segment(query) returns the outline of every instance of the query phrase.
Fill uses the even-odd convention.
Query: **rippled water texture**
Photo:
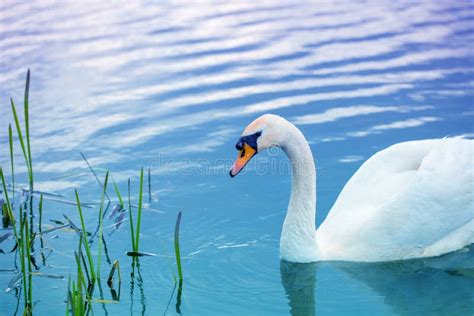
[[[30,123],[36,189],[60,193],[73,200],[73,188],[78,188],[84,202],[98,203],[101,190],[79,153],[83,151],[101,178],[106,167],[125,194],[128,178],[132,179],[132,199],[136,204],[140,166],[151,169],[151,198],[144,212],[140,250],[156,253],[157,257],[142,257],[138,269],[124,253],[131,250],[128,220],[116,231],[107,215],[104,225],[109,258],[120,261],[123,279],[119,304],[93,304],[94,314],[150,314],[234,315],[339,314],[417,314],[464,315],[474,311],[474,277],[466,263],[473,262],[472,250],[438,259],[388,264],[355,264],[327,263],[304,265],[279,263],[278,240],[289,197],[290,179],[286,158],[279,151],[261,154],[235,179],[228,178],[228,168],[236,153],[234,147],[242,129],[255,117],[270,111],[294,121],[310,142],[318,167],[318,224],[322,222],[344,184],[367,157],[392,144],[407,140],[463,135],[473,137],[473,116],[474,6],[472,1],[393,2],[278,3],[162,4],[157,2],[1,1],[0,10],[0,164],[9,170],[7,128],[12,119],[9,106],[9,96],[21,105],[26,71],[31,68]],[[77,235],[69,231],[57,231],[46,240],[54,251],[40,271],[66,276],[63,280],[35,277],[33,291],[37,315],[64,314],[68,274],[74,273],[73,249],[77,246]],[[178,211],[182,211],[181,244],[185,280],[181,292],[174,288],[173,277],[175,273],[173,241],[174,222]],[[78,223],[76,208],[47,200],[43,222],[51,227],[66,214]],[[14,292],[3,293],[13,273],[0,271],[0,315],[12,315],[18,301]],[[17,182],[28,183],[19,147],[16,143]],[[98,207],[84,210],[88,228],[96,226]],[[13,255],[0,254],[0,269],[13,269]],[[12,245],[12,239],[0,244],[5,250]],[[104,276],[111,266],[103,259]],[[112,203],[118,203],[111,188]],[[104,284],[105,298],[111,297]]]

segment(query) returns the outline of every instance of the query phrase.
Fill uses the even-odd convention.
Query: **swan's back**
[[[459,249],[474,242],[474,141],[460,138],[446,138],[433,140],[414,141],[397,144],[377,153],[365,162],[345,186],[326,219],[317,232],[318,244],[324,260],[382,261],[434,256]]]

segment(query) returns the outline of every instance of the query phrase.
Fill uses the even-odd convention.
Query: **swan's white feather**
[[[316,233],[320,260],[380,261],[395,260],[435,256],[457,250],[474,242],[474,141],[460,138],[445,138],[432,140],[412,141],[397,144],[379,152],[366,161],[348,182],[343,189],[326,219]]]

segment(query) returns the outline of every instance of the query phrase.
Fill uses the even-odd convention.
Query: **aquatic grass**
[[[84,278],[80,262],[78,258],[78,254],[76,252],[75,254],[77,269],[77,273],[76,282],[72,281],[71,283],[71,279],[69,276],[68,285],[67,306],[66,311],[66,315],[70,315],[69,314],[70,309],[74,316],[79,315],[85,315],[85,308],[83,292],[83,285],[85,281]]]
[[[66,315],[69,315],[69,310],[73,311],[72,312],[72,315],[76,316],[79,315],[85,315],[85,309],[82,288],[82,284],[79,278],[78,279],[77,287],[75,281],[72,281],[72,286],[71,284],[68,293],[68,298],[67,311]]]
[[[30,141],[29,117],[29,98],[30,76],[30,69],[28,69],[27,74],[25,87],[24,100],[24,113],[25,129],[27,146],[28,158],[30,169],[30,174],[29,178],[30,182],[30,189],[33,190],[33,174],[32,159]]]
[[[20,259],[20,265],[22,278],[24,298],[24,305],[25,307],[24,314],[28,315],[32,315],[32,281],[30,251],[30,247],[28,217],[23,215],[23,210],[21,204],[19,209],[20,219],[20,231],[18,232],[9,197],[4,176],[3,170],[0,166],[0,176],[2,183],[3,190],[6,202],[6,208],[10,222],[12,226],[17,245],[17,249]],[[28,265],[25,261],[25,255],[28,261]],[[27,270],[27,265],[28,267],[28,273]]]
[[[10,222],[12,224],[16,238],[18,236],[17,233],[15,225],[14,226],[15,223],[9,198],[3,171],[2,167],[0,165],[0,177],[2,181],[3,192],[5,197],[5,203],[7,207],[7,210]]]
[[[175,254],[176,258],[177,268],[180,282],[181,281],[183,280],[180,251],[179,238],[179,231],[182,214],[181,210],[178,214],[175,227],[174,238]]]
[[[5,198],[6,209],[9,220],[13,228],[15,238],[17,242],[17,243],[21,241],[16,228],[14,215],[13,214],[12,209],[9,198],[3,171],[2,167],[0,167],[0,177],[2,181],[2,185]]]
[[[42,195],[41,193],[38,207],[39,219],[38,224],[38,228],[40,240],[40,247],[41,245],[40,254],[42,259],[43,265],[46,265],[46,258],[43,251],[44,249],[43,231],[42,227],[43,209],[43,193]]]
[[[80,265],[81,261],[84,269],[85,275],[87,278],[88,284],[91,284],[92,282],[92,280],[88,271],[86,259],[85,258],[82,251],[81,250],[78,256],[77,261]]]
[[[140,178],[139,193],[138,210],[136,234],[134,250],[136,252],[140,251],[139,250],[139,238],[141,222],[141,218],[143,199],[143,177],[144,173],[143,166],[141,169]]]
[[[14,159],[13,140],[13,136],[11,124],[9,124],[9,139],[10,157],[11,169],[12,189],[12,199],[14,203],[15,197],[15,185],[14,166]]]
[[[87,240],[87,232],[85,226],[84,219],[80,202],[79,195],[77,189],[75,189],[76,202],[77,204],[78,210],[80,217],[82,231],[82,235],[84,239],[84,248],[85,248],[88,261],[90,270],[91,270],[91,275],[92,281],[93,283],[96,279],[96,274],[95,276],[94,266],[89,244]]]
[[[141,221],[141,217],[143,206],[143,183],[144,171],[143,166],[141,169],[139,187],[139,199],[137,209],[137,222],[135,228],[130,195],[130,178],[128,181],[128,197],[129,215],[131,238],[133,251],[126,253],[130,256],[134,256],[135,257],[140,256],[139,248],[139,244]]]
[[[105,177],[104,183],[102,187],[103,188],[101,198],[99,213],[99,232],[98,253],[97,274],[98,279],[100,279],[100,274],[101,254],[102,243],[103,233],[103,214],[104,200],[105,196],[107,193],[107,186],[109,174],[107,170]]]
[[[17,132],[25,162],[27,166],[29,180],[30,182],[32,181],[31,174],[28,156],[26,151],[25,144],[18,117],[14,103],[13,99],[11,97],[10,102],[11,100],[11,106]]]
[[[117,184],[114,179],[112,179],[113,181],[114,189],[118,199],[119,199],[120,204],[123,209],[125,205],[124,204],[121,193],[120,192]]]
[[[31,267],[29,247],[28,224],[28,219],[25,211],[24,214],[21,204],[20,206],[20,236],[15,235],[17,239],[17,248],[19,253],[20,259],[20,266],[22,274],[23,289],[24,297],[24,307],[25,305],[24,315],[32,315],[32,290]],[[25,255],[28,261],[28,265],[25,261]],[[28,272],[26,271],[28,266]]]
[[[22,240],[19,235],[16,226],[16,224],[9,198],[5,180],[3,170],[1,166],[0,168],[0,176],[2,183],[3,190],[5,198],[7,215],[12,226],[16,242],[17,242],[17,246],[21,246]],[[21,252],[20,255],[21,262],[23,262],[23,258]],[[21,220],[20,222],[20,233],[21,231]],[[21,206],[20,208],[20,218],[21,216]],[[23,273],[23,268],[22,271]]]
[[[130,187],[131,183],[130,184],[130,179],[128,179],[128,198],[129,216],[130,227],[132,246],[132,247],[135,252],[135,240],[134,227],[132,209],[131,204],[130,189],[131,191]]]
[[[24,249],[23,245],[24,237],[24,222],[22,214],[22,208],[20,205],[20,232],[21,236],[17,239],[17,249],[19,250],[20,262],[20,266],[22,274],[23,289],[24,297],[25,311],[29,309],[27,307],[28,305],[28,296],[26,280],[26,276],[27,276],[25,264],[24,259]]]
[[[2,206],[0,207],[2,214],[2,227],[5,228],[9,228],[7,227],[11,224],[10,221],[10,217],[9,217],[6,203],[2,200],[0,204]]]
[[[66,301],[66,316],[69,316],[69,313],[71,309],[72,300],[71,291],[71,278],[69,274],[68,281],[68,289]]]
[[[81,234],[79,237],[78,249],[74,253],[74,255],[77,267],[76,266],[77,272],[77,278],[78,282],[77,282],[79,285],[79,279],[85,286],[86,282],[86,276],[88,280],[88,283],[90,283],[90,279],[89,275],[83,254],[82,249],[84,241],[84,236]],[[82,261],[82,266],[81,264]]]
[[[32,269],[31,246],[31,239],[29,227],[28,217],[25,212],[24,219],[25,222],[24,227],[24,245],[26,252],[26,256],[28,272],[28,306],[28,313],[32,313],[33,300],[32,299]],[[25,290],[26,292],[26,287]]]
[[[16,243],[16,252],[20,261],[21,277],[23,296],[19,301],[24,300],[24,315],[31,315],[33,311],[33,275],[42,275],[32,271],[34,266],[37,269],[33,246],[35,237],[39,236],[41,240],[41,248],[43,248],[43,234],[62,228],[69,225],[43,230],[43,223],[44,199],[52,199],[50,194],[33,190],[34,178],[30,137],[29,112],[29,96],[30,72],[28,69],[25,88],[24,111],[24,121],[20,122],[19,116],[14,101],[10,98],[14,121],[8,127],[8,132],[11,168],[11,183],[7,189],[4,173],[0,165],[0,175],[5,202],[1,208],[12,227]],[[91,311],[91,302],[109,302],[103,299],[97,300],[92,298],[94,285],[96,281],[100,282],[101,272],[101,260],[103,253],[107,251],[104,236],[104,218],[107,211],[105,207],[105,198],[110,199],[107,193],[107,187],[110,173],[106,171],[103,185],[99,180],[102,190],[100,202],[98,233],[97,260],[92,256],[91,247],[92,237],[88,237],[82,208],[91,206],[80,202],[79,191],[75,190],[76,203],[71,202],[67,203],[76,205],[81,223],[81,230],[78,229],[79,237],[79,249],[74,255],[78,277],[74,280],[69,277],[67,288],[67,305],[66,314],[83,315]],[[153,253],[139,252],[142,212],[144,208],[144,167],[140,171],[138,205],[132,205],[130,194],[130,178],[128,182],[128,203],[130,218],[131,237],[133,250],[132,257],[147,256],[157,256]],[[29,190],[27,195],[26,202],[19,203],[18,208],[14,208],[16,185],[14,159],[14,131],[15,127],[28,173]],[[181,212],[179,212],[175,228],[175,250],[179,279],[179,287],[181,291],[183,277],[179,246],[179,229],[181,218]],[[121,275],[119,263],[116,259],[113,264],[107,282],[111,289],[111,293],[116,293],[113,288],[114,278],[118,275],[119,291],[118,298],[120,298]],[[33,194],[39,194],[38,213],[39,211],[38,233],[34,232],[33,209]],[[112,178],[115,192],[125,215],[125,204],[117,184]],[[148,196],[150,203],[152,198],[151,185],[151,167],[147,169],[148,191]],[[97,175],[82,152],[81,154],[98,181]],[[14,211],[17,215],[19,209],[19,220],[15,221]],[[139,286],[143,281],[139,271]],[[135,257],[133,263],[139,268],[138,262]],[[137,208],[137,213],[133,214],[133,208]],[[69,220],[71,228],[76,226]],[[66,202],[59,199],[54,200],[61,202]],[[113,294],[114,301],[117,296]],[[9,190],[14,193],[9,195]]]
[[[16,128],[22,151],[27,167],[28,172],[29,184],[30,191],[33,191],[33,173],[32,162],[30,141],[29,124],[29,110],[28,99],[29,95],[30,75],[30,70],[28,70],[27,75],[25,87],[24,112],[24,118],[26,137],[26,147],[25,142],[19,121],[16,109],[14,102],[12,98],[10,98],[11,107],[14,118]]]

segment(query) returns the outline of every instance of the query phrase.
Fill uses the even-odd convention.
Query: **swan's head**
[[[271,147],[281,147],[284,141],[286,134],[285,124],[288,123],[285,119],[279,116],[270,114],[265,114],[256,119],[246,127],[236,145],[236,148],[239,152],[236,160],[231,168],[229,175],[234,178],[257,153]]]

